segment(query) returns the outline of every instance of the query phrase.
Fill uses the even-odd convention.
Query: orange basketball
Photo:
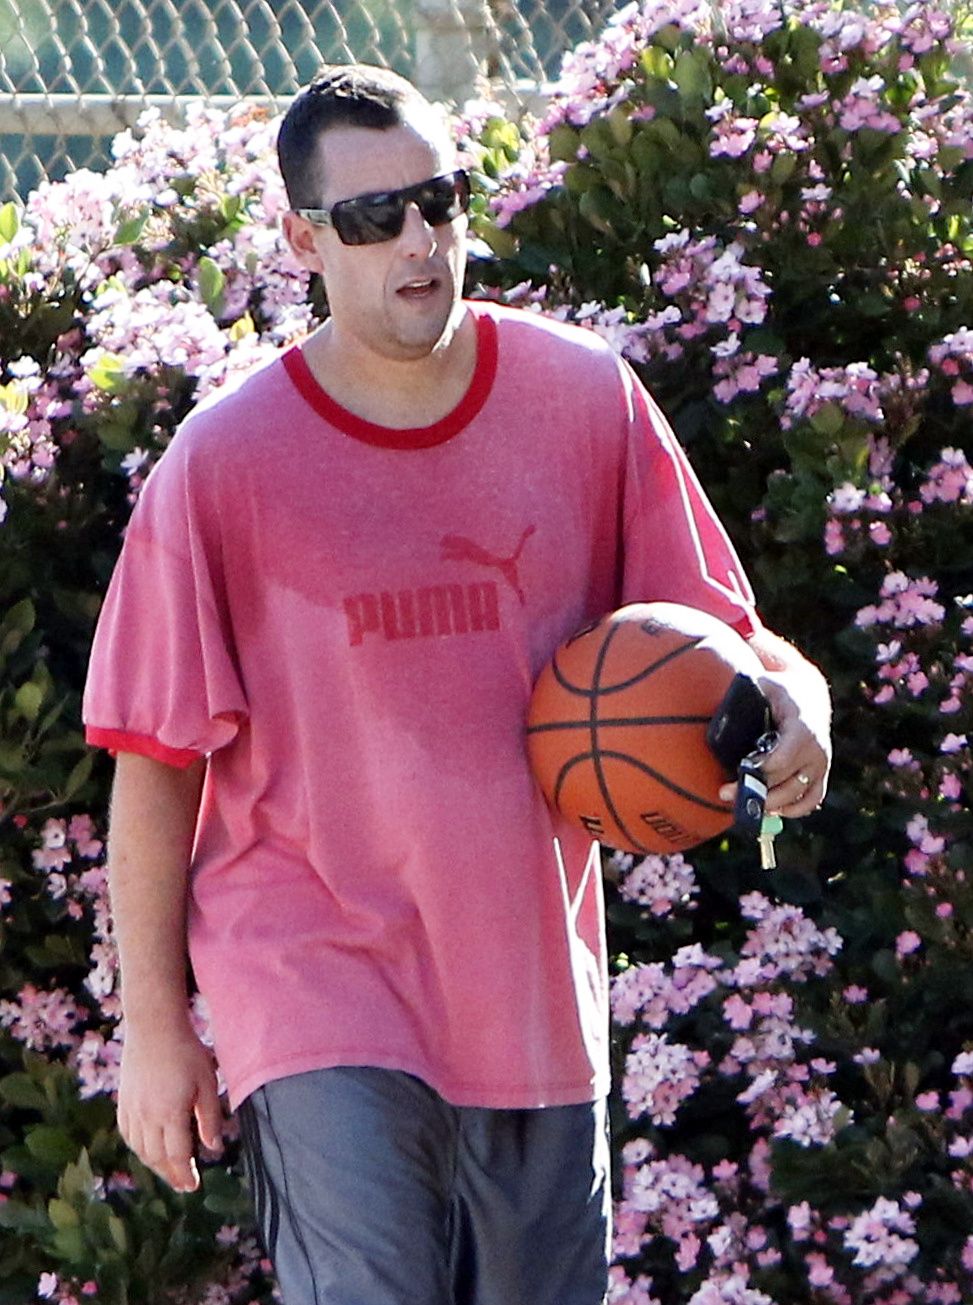
[[[611,847],[641,854],[681,852],[729,828],[733,809],[718,798],[718,789],[730,778],[705,742],[708,724],[737,672],[757,678],[763,667],[740,633],[716,618],[691,607],[664,602],[627,605],[574,637],[556,653],[537,681],[529,709],[527,743],[532,768],[550,805]]]

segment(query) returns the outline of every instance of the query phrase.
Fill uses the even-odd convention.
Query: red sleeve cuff
[[[178,768],[184,769],[205,755],[193,749],[177,749],[169,747],[152,736],[88,725],[85,729],[85,737],[89,745],[107,749],[114,757],[119,752],[135,753]]]

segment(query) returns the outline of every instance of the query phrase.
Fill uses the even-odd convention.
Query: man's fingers
[[[222,1113],[215,1083],[211,1078],[201,1084],[194,1112],[197,1127],[201,1142],[210,1152],[220,1152],[222,1148]]]
[[[199,1183],[199,1176],[193,1153],[193,1141],[188,1114],[185,1118],[170,1121],[163,1130],[161,1136],[162,1146],[161,1167],[152,1166],[175,1190],[185,1192],[197,1190]]]

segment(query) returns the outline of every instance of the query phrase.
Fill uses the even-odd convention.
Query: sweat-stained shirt
[[[581,627],[626,602],[664,599],[701,607],[749,634],[757,625],[748,580],[666,423],[632,373],[594,333],[495,305],[469,304],[477,329],[477,362],[467,395],[443,420],[422,429],[386,429],[352,415],[321,390],[296,346],[190,415],[149,477],[132,517],[97,628],[83,708],[90,743],[183,765],[210,757],[191,867],[189,947],[196,980],[210,1008],[218,1058],[234,1105],[268,1080],[329,1065],[364,1064],[410,1071],[456,1105],[535,1107],[588,1101],[608,1090],[606,961],[597,847],[548,809],[526,763],[525,716],[533,681],[556,648]]]

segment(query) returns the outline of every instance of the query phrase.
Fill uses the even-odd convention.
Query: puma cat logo
[[[526,604],[526,597],[519,581],[518,568],[520,557],[527,540],[536,531],[536,526],[532,524],[525,529],[514,553],[507,557],[497,556],[465,536],[451,534],[444,536],[441,542],[443,560],[452,561],[470,561],[499,570],[501,574],[510,585],[522,605]]]

